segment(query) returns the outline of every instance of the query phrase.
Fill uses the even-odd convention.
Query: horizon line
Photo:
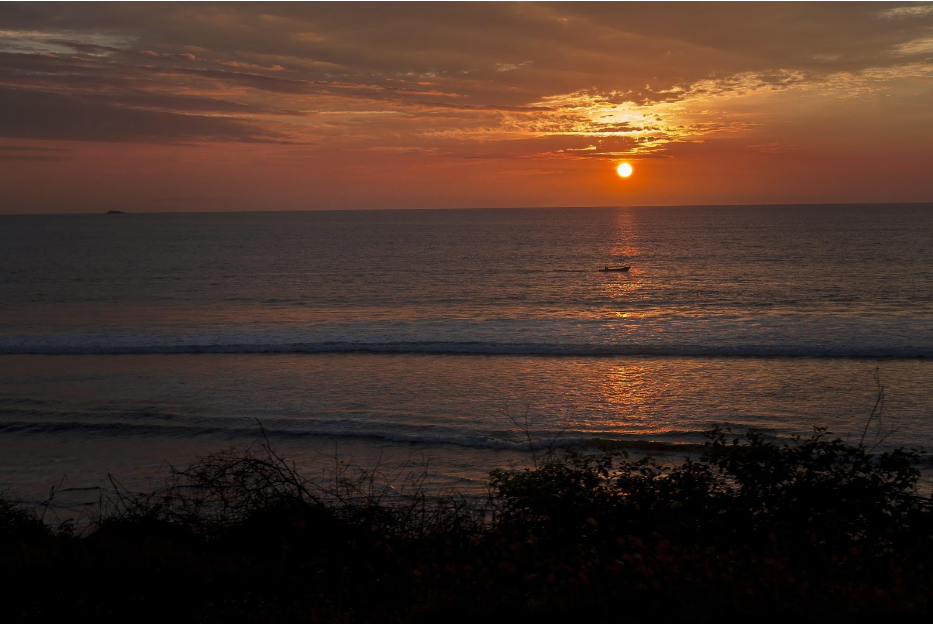
[[[757,208],[776,207],[827,207],[850,206],[854,207],[885,206],[933,206],[933,200],[928,201],[890,202],[812,202],[790,203],[723,203],[701,204],[644,204],[622,205],[508,206],[474,207],[456,207],[442,208],[438,207],[378,208],[321,208],[254,210],[180,210],[158,211],[148,210],[136,211],[120,210],[120,214],[130,215],[187,214],[228,214],[338,212],[402,212],[425,211],[470,211],[501,210],[586,210],[590,209],[685,208],[716,208],[739,207]],[[101,211],[89,212],[50,212],[20,213],[0,213],[0,217],[15,216],[85,216],[106,215],[112,210],[118,210],[113,208]]]

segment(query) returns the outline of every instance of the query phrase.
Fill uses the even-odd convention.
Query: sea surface
[[[478,488],[493,467],[528,465],[530,449],[614,440],[637,452],[690,454],[714,424],[763,430],[775,436],[806,434],[817,425],[857,442],[884,386],[884,399],[868,434],[882,445],[933,446],[933,205],[836,205],[254,213],[0,216],[0,486],[39,499],[61,483],[59,496],[94,498],[114,480],[142,488],[167,469],[220,448],[253,442],[262,430],[282,453],[312,473],[346,460],[391,471],[408,462],[426,472],[431,486]],[[604,266],[632,266],[628,272],[599,272]]]

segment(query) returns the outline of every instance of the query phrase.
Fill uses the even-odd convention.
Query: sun
[[[633,167],[628,163],[624,162],[618,165],[617,170],[618,175],[624,178],[627,178],[631,176],[633,172]]]

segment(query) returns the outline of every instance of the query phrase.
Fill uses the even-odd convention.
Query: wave
[[[121,437],[161,437],[191,439],[196,437],[213,438],[220,444],[248,444],[267,439],[276,442],[311,440],[401,445],[424,450],[451,447],[484,451],[529,454],[533,451],[539,455],[550,449],[557,452],[573,449],[582,450],[613,450],[626,451],[638,456],[676,455],[681,457],[699,454],[704,447],[702,430],[671,431],[650,438],[630,437],[607,437],[605,432],[586,434],[582,432],[570,432],[554,437],[555,432],[542,431],[531,447],[526,440],[512,440],[475,433],[449,433],[443,434],[340,430],[301,430],[267,426],[263,428],[264,437],[257,433],[256,427],[228,426],[141,424],[123,422],[33,421],[0,421],[0,434],[60,434]],[[933,457],[923,457],[920,464],[933,464]],[[776,437],[782,437],[776,430],[766,430]]]
[[[933,357],[933,345],[774,344],[751,344],[713,345],[664,343],[642,344],[619,344],[501,343],[445,341],[377,342],[308,342],[188,343],[154,343],[71,341],[0,341],[0,355],[168,355],[201,354],[420,354],[428,355],[545,356],[611,357],[616,356],[681,357],[767,357],[916,359]]]
[[[404,444],[423,447],[450,446],[494,451],[539,452],[547,448],[561,449],[578,448],[607,448],[665,453],[674,452],[696,452],[703,445],[688,441],[607,438],[593,435],[568,434],[553,441],[536,443],[532,449],[526,441],[510,440],[474,434],[444,434],[440,435],[392,432],[327,431],[284,429],[264,427],[264,434],[273,440],[321,438]],[[246,441],[258,439],[256,427],[186,425],[140,424],[123,422],[31,421],[0,422],[0,433],[57,434],[74,434],[122,436],[157,435],[167,437],[222,436]],[[697,438],[697,432],[682,432],[685,438]]]

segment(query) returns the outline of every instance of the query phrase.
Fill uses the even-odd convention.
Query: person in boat
[[[608,265],[605,265],[604,270],[606,271],[610,270],[609,269]]]

